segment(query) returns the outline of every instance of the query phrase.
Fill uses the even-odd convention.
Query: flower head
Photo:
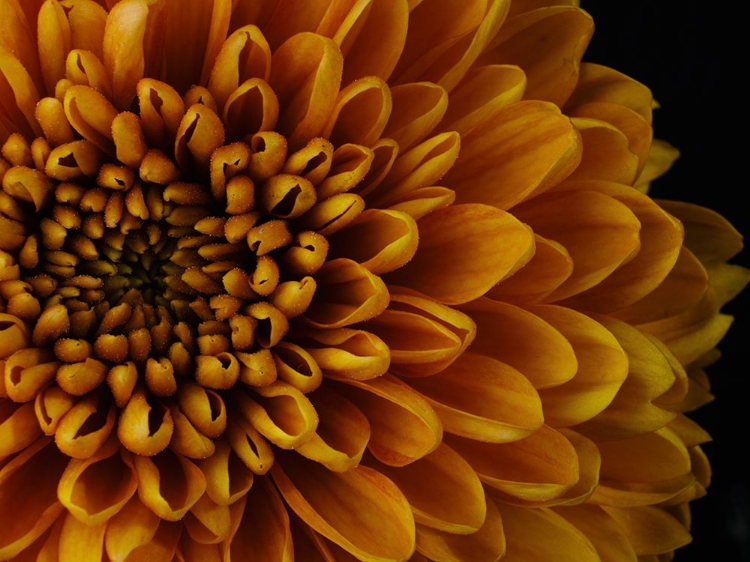
[[[584,561],[666,555],[689,540],[687,504],[708,486],[709,468],[700,446],[708,436],[682,413],[710,399],[703,370],[730,321],[718,309],[748,281],[747,272],[724,263],[740,249],[741,238],[721,217],[699,207],[649,199],[646,185],[672,164],[675,149],[652,139],[650,91],[612,69],[579,62],[594,28],[590,16],[568,2],[403,0],[325,2],[197,0],[0,0],[4,29],[0,42],[0,382],[0,559],[136,561],[327,560],[495,561],[504,555]]]

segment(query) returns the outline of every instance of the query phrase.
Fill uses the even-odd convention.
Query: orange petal
[[[553,510],[571,523],[589,539],[595,548],[602,562],[637,562],[637,556],[629,540],[620,525],[600,507],[588,504],[583,504],[561,508]]]
[[[69,459],[60,453],[50,439],[41,439],[17,455],[0,470],[0,506],[23,506],[23,509],[3,509],[0,529],[0,557],[8,559],[18,554],[46,531],[64,511],[64,507],[57,498],[57,483]]]
[[[560,243],[570,253],[574,266],[572,275],[548,297],[548,301],[563,299],[579,293],[598,284],[639,250],[639,236],[640,224],[637,218],[629,208],[610,196],[594,191],[573,191],[543,194],[514,209],[514,215],[531,226],[536,233]],[[560,212],[561,207],[565,209],[565,213]]]
[[[141,502],[136,494],[107,522],[104,544],[107,554],[113,562],[124,562],[131,553],[152,540],[159,526],[160,518]]]
[[[322,328],[339,328],[367,320],[380,314],[386,307],[389,301],[389,294],[385,283],[377,276],[371,273],[364,267],[349,259],[337,259],[328,262],[322,267],[316,278],[318,285],[314,298],[305,316],[313,325]]]
[[[640,556],[652,554],[666,554],[689,543],[691,539],[689,532],[677,519],[666,510],[655,506],[644,506],[627,508],[613,507],[603,507],[606,512],[622,527],[636,553]]]
[[[575,376],[569,381],[561,385],[541,390],[540,395],[544,408],[545,422],[554,427],[568,427],[590,419],[606,408],[612,401],[628,374],[628,358],[615,337],[601,325],[588,317],[571,309],[547,305],[532,307],[530,311],[557,329],[573,347],[578,365]]]
[[[638,157],[630,151],[627,137],[618,129],[612,125],[603,121],[585,118],[573,118],[572,122],[581,134],[583,148],[581,162],[574,172],[569,176],[568,180],[603,180],[632,185],[635,180],[638,164]]]
[[[581,147],[579,133],[557,107],[542,101],[523,101],[505,107],[490,119],[483,122],[462,138],[461,165],[453,168],[445,177],[445,185],[456,190],[458,201],[462,203],[483,203],[507,210],[532,195],[546,190],[558,183],[572,172],[580,161]]]
[[[136,94],[136,85],[143,76],[145,67],[144,50],[144,38],[149,10],[148,4],[143,0],[126,0],[119,3],[110,10],[106,23],[103,41],[103,61],[111,79],[114,96],[112,101],[119,110],[127,110]]]
[[[441,86],[427,82],[419,82],[392,87],[391,91],[393,107],[386,127],[382,134],[398,143],[401,150],[406,151],[425,138],[443,118],[448,106],[448,94]]]
[[[292,540],[289,516],[276,488],[265,478],[259,481],[257,485],[252,488],[247,497],[233,505],[230,509],[232,513],[232,533],[222,545],[223,552],[227,560],[232,559],[243,560],[249,555],[258,560],[274,560],[289,562],[294,559],[295,549],[292,544]]]
[[[376,275],[381,275],[399,268],[410,261],[417,249],[418,239],[417,223],[409,216],[402,212],[375,209],[371,209],[362,213],[352,222],[329,239],[331,246],[329,258],[345,257],[356,261]]]
[[[554,387],[572,379],[578,367],[574,349],[561,333],[552,326],[534,314],[509,304],[494,302],[487,299],[480,299],[461,308],[477,323],[477,337],[473,344],[472,351],[497,360],[514,368],[524,375],[538,389]],[[504,345],[497,345],[502,341]]]
[[[75,561],[86,562],[98,562],[102,560],[104,552],[104,538],[106,527],[106,523],[91,525],[78,520],[72,513],[67,513],[64,517],[64,521],[60,535],[58,556],[61,562]]]
[[[418,224],[421,240],[415,257],[405,266],[388,276],[389,282],[415,289],[445,304],[458,304],[480,297],[491,287],[527,262],[533,251],[533,236],[530,230],[508,213],[483,205],[457,205],[435,211],[421,219]],[[463,235],[457,239],[453,234],[460,227]],[[502,252],[497,252],[498,247],[507,248]]]
[[[138,494],[142,502],[161,518],[170,521],[179,521],[205,492],[206,486],[205,478],[201,470],[194,464],[185,458],[172,452],[168,449],[152,457],[147,457],[139,455],[134,455],[135,467],[138,478]]]
[[[114,154],[114,145],[112,139],[112,124],[117,112],[114,106],[101,94],[92,88],[85,86],[72,86],[66,92],[64,100],[65,113],[70,123],[76,131],[103,151],[110,154]]]
[[[21,64],[32,75],[34,83],[41,88],[44,84],[40,70],[37,46],[38,46],[37,38],[34,33],[34,26],[38,28],[37,19],[42,5],[42,1],[27,2],[13,0],[0,3],[0,19],[3,23],[3,31],[0,35],[0,48],[4,49],[19,56]],[[54,93],[54,88],[48,92]]]
[[[106,22],[107,12],[102,6],[95,2],[85,2],[78,1],[72,2],[72,6],[66,6],[66,15],[69,21],[71,31],[73,48],[88,51],[101,60],[102,56],[102,48]]]
[[[388,368],[390,361],[390,354],[388,346],[380,338],[368,332],[343,328],[331,330],[321,330],[314,328],[300,333],[306,338],[300,342],[322,370],[323,375],[335,378],[344,378],[358,380],[367,380],[381,376]]]
[[[388,309],[368,323],[368,329],[380,337],[390,350],[392,373],[404,376],[427,376],[440,372],[458,357],[472,342],[476,333],[476,326],[470,317],[456,310],[420,296],[396,293],[391,295],[391,302]]]
[[[470,534],[456,534],[417,524],[416,547],[420,553],[434,560],[439,560],[443,562],[461,562],[468,559],[474,562],[495,562],[501,559],[505,553],[506,546],[503,525],[499,510],[493,500],[488,498],[486,504],[486,517],[481,527],[476,531]]]
[[[278,100],[268,83],[259,79],[249,79],[241,84],[237,89],[232,92],[228,98],[222,114],[223,120],[227,125],[227,136],[229,140],[241,140],[259,132],[272,130],[276,125],[279,114]]]
[[[34,404],[29,403],[18,405],[3,398],[0,402],[0,455],[5,458],[26,448],[43,435],[36,417]]]
[[[351,402],[339,394],[324,386],[309,396],[320,418],[320,422],[313,437],[295,449],[298,453],[325,466],[329,469],[338,472],[346,472],[359,464],[370,437],[370,427],[366,416]]]
[[[440,418],[445,431],[480,441],[500,443],[522,439],[542,426],[544,419],[537,392],[527,378],[511,367],[496,360],[470,352],[466,352],[441,372],[430,377],[409,379],[409,385],[425,396]]]
[[[196,462],[204,473],[207,484],[206,493],[214,502],[220,505],[231,505],[245,495],[253,485],[254,479],[253,473],[242,462],[224,439],[215,440],[216,453],[205,459]]]
[[[369,458],[366,464],[394,481],[410,503],[416,522],[422,525],[448,533],[465,534],[476,533],[482,526],[488,513],[482,484],[471,466],[452,449],[443,443],[433,452],[403,467],[394,468]]]
[[[230,510],[228,506],[215,503],[208,495],[204,494],[198,500],[190,509],[182,520],[185,529],[194,540],[202,544],[217,544],[229,538],[231,531],[231,519]]]
[[[545,426],[525,438],[511,443],[484,443],[446,434],[446,442],[470,463],[484,483],[501,492],[504,496],[532,502],[545,502],[559,498],[574,486],[579,478],[579,466],[577,453],[570,441],[562,433]]]
[[[390,90],[384,81],[374,76],[368,76],[354,82],[341,90],[328,123],[322,135],[329,139],[336,147],[349,142],[370,147],[379,139],[389,119],[392,107],[392,102]]]
[[[363,382],[348,380],[346,385],[334,385],[335,389],[348,398],[364,413],[370,423],[371,435],[368,446],[369,450],[380,462],[397,467],[404,466],[428,454],[437,448],[442,438],[442,427],[436,413],[421,395],[392,375],[387,374],[375,379]]]
[[[137,481],[132,461],[128,453],[119,454],[116,441],[112,440],[110,445],[102,447],[95,455],[86,460],[72,459],[63,474],[58,485],[58,498],[77,519],[88,525],[98,525],[104,523],[124,507],[136,491]]]
[[[36,103],[40,100],[38,91],[31,77],[24,67],[14,54],[0,45],[0,87],[0,115],[5,126],[10,126],[13,132],[19,132],[28,138],[40,135],[42,131],[34,116]]]
[[[292,149],[300,148],[308,141],[321,133],[333,110],[339,90],[343,65],[343,58],[337,45],[332,41],[324,37],[310,33],[301,33],[290,38],[274,52],[270,77],[269,81],[279,99],[282,117],[277,128],[280,132],[286,136]]]
[[[316,463],[302,460],[291,452],[272,468],[272,476],[284,499],[301,519],[315,530],[357,557],[377,561],[394,561],[407,559],[414,550],[414,522],[408,502],[393,482],[374,470],[361,466],[343,474],[332,472]]]
[[[561,562],[599,562],[599,557],[594,547],[584,534],[565,519],[548,508],[529,509],[498,502],[498,507],[502,516],[507,546],[507,555],[510,560],[514,559],[527,561],[542,560],[553,560]]]
[[[591,16],[578,8],[561,6],[534,10],[508,20],[480,60],[484,62],[515,64],[521,67],[529,78],[525,98],[550,101],[561,107],[576,87],[580,61],[592,35],[594,26]]]
[[[37,28],[39,55],[39,60],[47,92],[54,92],[56,83],[65,76],[65,60],[71,48],[71,30],[63,8],[58,2],[44,2],[39,9],[37,24]]]

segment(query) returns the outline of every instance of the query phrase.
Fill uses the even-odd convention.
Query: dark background
[[[739,16],[731,11],[726,3],[715,4],[690,0],[581,0],[582,7],[594,17],[596,32],[584,60],[611,66],[650,86],[661,107],[654,116],[655,136],[665,139],[680,149],[682,156],[668,174],[656,182],[651,191],[654,197],[686,200],[713,208],[727,218],[743,233],[750,236],[749,205],[739,198],[746,189],[747,143],[743,128],[747,122],[746,111],[742,109],[740,79],[747,65],[735,61],[741,52],[734,43],[747,40],[748,30],[736,35],[733,23]],[[746,292],[724,309],[737,318],[720,347],[723,358],[709,369],[715,401],[691,416],[712,434],[713,442],[703,446],[713,464],[713,477],[708,496],[693,503],[693,542],[677,554],[675,562],[704,561],[750,561],[750,465],[744,458],[748,446],[747,428],[750,352],[750,290]],[[750,267],[750,252],[746,249],[732,261]]]

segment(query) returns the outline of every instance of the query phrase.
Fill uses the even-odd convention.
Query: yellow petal
[[[139,455],[134,455],[135,467],[138,478],[138,494],[142,502],[161,518],[170,521],[179,521],[204,493],[206,488],[205,478],[201,470],[194,464],[180,455],[176,454],[167,449],[159,454],[152,457],[147,457]]]
[[[487,299],[480,299],[461,307],[477,325],[477,336],[473,344],[472,351],[497,360],[510,366],[522,373],[537,389],[554,387],[573,379],[578,367],[574,349],[564,336],[552,326],[536,315],[510,304],[494,302]]]
[[[59,562],[98,562],[102,559],[104,552],[104,538],[106,527],[106,523],[91,525],[81,522],[71,513],[67,513],[61,532],[59,543]]]
[[[594,119],[580,118],[573,118],[572,121],[581,134],[582,147],[582,158],[581,162],[574,172],[569,176],[568,180],[599,180],[610,181],[630,185],[634,182],[638,164],[638,157],[630,151],[627,137],[620,130],[608,123]]]
[[[636,553],[640,556],[651,554],[657,554],[668,553],[691,542],[691,537],[687,529],[672,515],[667,510],[653,506],[644,506],[642,507],[623,508],[617,507],[604,507],[605,511],[623,528]]]
[[[387,374],[375,379],[364,382],[349,380],[344,384],[334,386],[342,395],[350,399],[365,415],[370,423],[371,435],[368,445],[369,451],[381,462],[391,466],[402,467],[426,455],[438,447],[442,438],[442,427],[436,413],[421,395],[392,375]]]
[[[426,378],[411,378],[408,384],[425,396],[440,418],[445,431],[480,441],[500,443],[522,439],[542,426],[544,418],[537,392],[527,378],[511,367],[493,359],[470,352],[466,352],[440,373]]]
[[[546,299],[552,301],[569,297],[597,285],[634,254],[639,248],[640,222],[629,208],[610,196],[594,191],[573,191],[543,194],[514,209],[514,215],[531,226],[536,233],[560,243],[570,254],[574,266],[572,275]],[[565,213],[560,213],[561,208],[567,209]]]
[[[575,485],[579,478],[579,465],[576,450],[567,438],[559,432],[546,426],[544,426],[526,438],[511,443],[484,443],[446,434],[446,442],[470,463],[484,483],[501,492],[504,496],[532,502],[544,502],[559,498]]]
[[[109,446],[104,446],[94,455],[87,460],[72,459],[63,474],[58,485],[58,498],[72,515],[87,525],[98,525],[104,523],[124,507],[136,491],[137,481],[132,462],[128,453],[120,454],[114,439]]]
[[[215,503],[208,495],[204,494],[190,509],[182,520],[185,529],[193,539],[202,544],[217,544],[229,538],[231,531],[231,519],[230,510],[228,506]]]
[[[595,548],[602,562],[637,562],[637,556],[629,540],[618,523],[600,507],[588,504],[583,504],[555,509],[555,512],[563,517],[571,523],[589,539]]]
[[[152,540],[159,526],[160,518],[141,502],[136,494],[107,522],[104,544],[107,554],[113,562],[124,562],[131,552],[148,543]]]
[[[391,91],[383,80],[373,76],[368,76],[354,82],[341,90],[328,123],[322,135],[329,140],[336,146],[349,143],[371,146],[379,139],[388,121],[392,107]]]
[[[547,305],[532,307],[530,311],[559,330],[572,346],[575,353],[578,366],[575,376],[569,381],[561,385],[540,390],[540,397],[544,406],[545,422],[554,427],[568,427],[590,419],[606,408],[612,401],[628,374],[628,358],[615,337],[601,325],[588,317],[571,309]]]
[[[316,362],[324,375],[335,378],[344,378],[358,380],[367,380],[381,376],[388,368],[390,361],[390,352],[386,343],[373,334],[368,332],[343,328],[331,330],[321,330],[314,328],[300,333],[306,338],[300,342],[304,348]]]
[[[0,45],[0,97],[0,115],[2,115],[2,122],[12,127],[11,132],[19,132],[28,139],[41,134],[41,129],[34,116],[35,106],[40,99],[37,89],[31,77],[24,67],[14,54]]]
[[[339,90],[343,65],[343,58],[337,45],[332,41],[321,36],[310,33],[301,33],[290,38],[274,52],[271,73],[269,81],[279,99],[281,119],[277,129],[288,138],[290,146],[294,149],[304,145],[308,141],[321,133],[333,110]]]
[[[369,457],[366,464],[394,481],[410,503],[416,522],[427,527],[449,533],[468,534],[477,532],[485,522],[485,518],[489,515],[481,482],[470,465],[452,449],[443,443],[433,452],[403,467],[393,468]]]
[[[112,123],[117,113],[115,107],[101,94],[92,88],[85,86],[73,86],[65,93],[64,104],[65,112],[69,122],[83,137],[91,142],[103,151],[114,155],[114,146],[112,140]]]
[[[461,165],[453,168],[445,177],[445,185],[456,190],[459,203],[483,203],[503,209],[508,209],[532,195],[546,190],[558,183],[572,172],[580,161],[581,147],[579,133],[555,105],[539,101],[523,101],[505,107],[490,119],[483,122],[462,138]]]
[[[248,493],[247,500],[243,499],[232,506],[232,533],[222,545],[225,558],[242,560],[250,556],[254,559],[284,562],[293,562],[296,548],[293,548],[289,517],[287,510],[274,486],[265,477]]]
[[[48,92],[54,92],[57,81],[63,78],[65,71],[65,60],[71,48],[71,30],[63,8],[58,2],[44,2],[39,9],[37,24],[38,45],[39,49],[39,58],[46,88]]]
[[[23,506],[23,509],[3,509],[0,529],[0,557],[7,558],[15,556],[32,543],[49,528],[64,511],[64,506],[57,500],[57,483],[69,459],[60,453],[50,439],[40,439],[16,456],[0,470],[0,504],[4,506]]]
[[[529,509],[498,502],[498,507],[502,517],[507,546],[507,559],[528,562],[540,560],[555,560],[561,562],[599,562],[599,557],[595,548],[585,535],[565,519],[548,508]]]
[[[427,82],[418,82],[392,87],[391,91],[393,107],[386,127],[382,134],[387,137],[397,142],[401,150],[406,151],[425,138],[443,118],[448,106],[448,93],[438,85]]]
[[[114,96],[112,101],[119,110],[127,110],[136,94],[136,85],[143,76],[145,65],[143,44],[149,10],[148,4],[143,0],[126,0],[119,3],[111,9],[107,18],[103,40],[103,61],[111,79]]]
[[[259,79],[249,79],[241,84],[237,89],[232,92],[228,98],[222,114],[223,120],[227,125],[227,136],[229,140],[241,140],[259,132],[273,130],[276,125],[279,114],[278,100],[268,83]]]
[[[213,455],[203,460],[196,461],[198,465],[204,473],[207,485],[206,494],[216,503],[220,505],[230,505],[244,496],[251,487],[254,480],[253,473],[244,465],[224,439],[214,441],[216,449]]]
[[[470,534],[454,534],[417,524],[417,546],[418,552],[434,560],[438,560],[442,562],[460,562],[464,560],[470,560],[478,562],[495,562],[500,560],[505,553],[506,546],[502,519],[499,511],[493,500],[488,498],[486,505],[486,517],[482,525],[477,531]]]
[[[477,298],[502,279],[508,276],[528,261],[533,251],[533,236],[529,229],[508,213],[483,205],[457,205],[435,211],[419,220],[420,242],[416,255],[408,264],[387,277],[389,282],[415,289],[445,304],[458,304]],[[460,225],[462,237],[457,239],[453,234]],[[502,252],[496,251],[500,244],[507,249]]]
[[[357,557],[379,562],[407,560],[414,549],[414,521],[407,501],[393,482],[374,470],[361,466],[343,474],[332,472],[316,463],[302,460],[295,456],[286,456],[271,469],[276,484],[285,500],[300,518],[317,531]]]
[[[2,399],[0,403],[0,455],[6,457],[25,449],[43,435],[36,418],[34,405],[30,403],[18,405],[8,400]]]

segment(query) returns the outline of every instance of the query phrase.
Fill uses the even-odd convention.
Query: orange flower
[[[700,446],[708,436],[683,414],[710,399],[703,370],[731,321],[718,310],[748,282],[748,271],[725,264],[741,247],[741,237],[721,216],[692,205],[650,200],[645,189],[677,157],[673,148],[652,139],[650,91],[612,69],[579,62],[594,28],[590,16],[569,2],[529,0],[380,0],[301,2],[290,0],[0,0],[0,177],[0,560],[195,562],[240,560],[493,561],[502,557],[586,561],[666,556],[689,540],[688,502],[704,493],[710,471]]]

